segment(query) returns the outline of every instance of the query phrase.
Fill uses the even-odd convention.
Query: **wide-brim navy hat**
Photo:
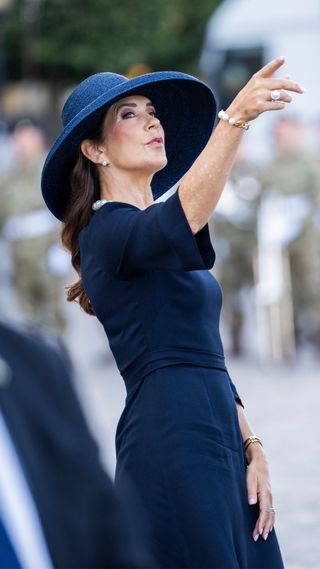
[[[149,73],[130,79],[115,73],[106,72],[94,74],[83,81],[74,89],[64,105],[62,112],[63,130],[56,140],[46,159],[43,169],[41,182],[42,194],[48,208],[59,220],[63,220],[70,194],[69,176],[76,160],[80,144],[90,130],[114,102],[129,95],[138,94],[149,97],[154,105],[165,134],[165,146],[168,163],[163,169],[154,175],[151,185],[154,199],[156,199],[168,190],[185,174],[206,144],[212,132],[216,114],[216,105],[213,93],[207,85],[193,76],[179,72],[166,71]]]

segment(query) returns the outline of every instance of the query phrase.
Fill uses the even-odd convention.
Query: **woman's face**
[[[127,170],[142,171],[152,175],[166,166],[167,162],[165,148],[164,131],[159,120],[156,115],[156,110],[151,101],[147,97],[140,95],[134,95],[123,98],[112,105],[108,110],[104,121],[106,154],[109,163],[114,167]]]

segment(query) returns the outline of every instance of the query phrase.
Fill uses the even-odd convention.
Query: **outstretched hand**
[[[239,120],[249,121],[254,119],[262,113],[266,111],[280,110],[285,108],[286,104],[291,102],[292,98],[289,92],[295,92],[301,94],[304,92],[304,88],[294,81],[288,76],[274,78],[273,74],[283,65],[285,61],[284,57],[278,57],[268,63],[255,73],[252,76],[248,82],[238,94],[226,111],[229,115]],[[280,98],[274,101],[271,97],[271,93],[274,89],[280,91]]]

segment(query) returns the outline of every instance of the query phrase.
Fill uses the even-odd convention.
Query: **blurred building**
[[[203,77],[212,87],[218,99],[218,108],[226,108],[235,96],[248,80],[252,74],[274,57],[284,54],[286,61],[279,72],[280,75],[289,74],[307,89],[303,95],[294,95],[294,109],[303,120],[314,119],[320,115],[320,105],[318,93],[318,77],[311,62],[320,49],[320,2],[316,0],[306,0],[302,2],[295,0],[271,0],[257,3],[256,0],[224,0],[208,21],[200,62],[200,70]],[[270,126],[278,113],[265,113],[254,122],[250,131],[245,134],[251,146],[251,155],[262,162],[272,151],[272,141]]]

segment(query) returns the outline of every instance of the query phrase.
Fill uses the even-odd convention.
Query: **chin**
[[[168,162],[169,161],[165,158],[164,158],[161,160],[157,161],[157,163],[153,163],[153,167],[152,169],[154,174],[163,169],[164,169]]]

